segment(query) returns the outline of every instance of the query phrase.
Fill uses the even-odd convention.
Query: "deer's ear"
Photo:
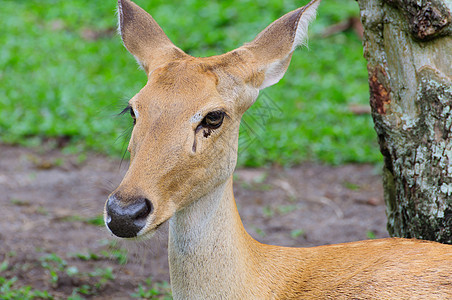
[[[308,26],[311,21],[315,19],[316,14],[316,10],[321,0],[313,0],[305,6],[288,13],[272,23],[260,33],[256,37],[253,41],[237,49],[237,53],[243,53],[247,64],[250,64],[255,74],[259,74],[258,78],[260,78],[255,84],[259,90],[277,83],[283,76],[289,65],[292,54],[296,47],[306,43]]]
[[[183,51],[175,46],[166,35],[154,19],[145,11],[131,1],[127,0],[118,0],[118,7],[119,29],[124,45],[148,74],[160,65],[169,61],[180,58],[186,55]]]

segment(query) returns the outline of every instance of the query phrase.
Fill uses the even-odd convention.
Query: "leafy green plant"
[[[66,299],[69,300],[83,300],[86,298],[83,298],[83,297],[79,295],[79,290],[80,292],[81,288],[77,289],[75,289],[71,295]],[[85,294],[87,293],[83,293],[81,294]]]
[[[116,240],[109,240],[111,241],[107,241],[107,245],[110,249],[101,251],[101,254],[105,256],[115,260],[120,264],[122,265],[127,263],[128,256],[127,255],[128,253],[126,249],[120,247],[117,242]]]
[[[168,282],[153,282],[151,278],[147,278],[144,285],[140,284],[135,293],[131,294],[132,298],[147,299],[172,299],[171,292],[171,288]]]
[[[13,197],[10,201],[11,204],[18,206],[29,206],[32,204],[28,201],[24,201],[20,199],[14,198]]]
[[[367,238],[370,239],[376,239],[376,235],[375,232],[374,232],[370,230],[369,229],[366,233]]]
[[[52,254],[47,254],[43,256],[40,258],[42,268],[47,269],[47,270],[51,278],[51,281],[52,285],[56,285],[58,281],[59,277],[59,272],[61,272],[65,270],[67,266],[67,262],[63,259],[54,253],[50,253]]]
[[[291,238],[295,239],[299,237],[300,236],[305,235],[305,231],[302,229],[296,229],[292,230],[290,234]]]
[[[93,271],[86,274],[92,278],[96,278],[97,280],[94,285],[94,289],[99,289],[103,287],[108,281],[113,280],[114,280],[115,276],[114,277],[113,271],[111,267],[108,267],[104,268],[97,268]]]
[[[90,225],[99,226],[104,226],[104,224],[103,215],[100,215],[93,217],[88,218],[77,215],[68,215],[70,216],[66,216],[59,219],[60,221],[73,222],[82,222]],[[15,205],[21,205],[20,203],[18,204]],[[27,203],[23,204],[22,205],[27,205],[25,204]]]
[[[267,233],[262,229],[256,226],[252,226],[252,227],[257,234],[261,237],[266,237]]]
[[[266,205],[262,207],[262,211],[264,216],[267,218],[272,218],[275,212],[273,208],[269,205]]]
[[[2,272],[8,269],[9,265],[9,264],[8,260],[5,259],[0,265],[0,272]]]
[[[289,204],[291,205],[279,205],[277,208],[278,212],[282,215],[284,215],[294,211],[298,208],[297,205],[293,204]]]
[[[40,258],[41,266],[49,272],[50,278],[50,282],[54,287],[58,287],[58,280],[64,273],[71,278],[76,278],[78,281],[87,283],[74,288],[71,299],[78,299],[82,293],[82,295],[92,295],[103,288],[109,281],[113,281],[115,278],[112,267],[103,268],[97,267],[92,271],[88,272],[80,272],[77,267],[68,265],[66,261],[54,253],[44,255]],[[83,259],[87,259],[87,257],[83,255]]]
[[[103,215],[98,215],[98,216],[91,218],[85,219],[84,222],[91,225],[100,226],[105,226]]]
[[[81,260],[86,261],[95,261],[103,259],[109,259],[114,260],[119,264],[123,265],[127,263],[128,253],[126,249],[120,247],[115,240],[111,240],[106,242],[106,246],[108,247],[108,250],[103,250],[99,253],[95,253],[91,251],[80,253],[74,253],[70,256],[76,257]]]
[[[88,261],[93,260],[91,261],[96,261],[102,258],[104,256],[91,252],[87,252],[89,253],[75,253],[71,255],[75,257],[76,257],[84,261]]]
[[[0,299],[5,300],[11,300],[46,299],[54,299],[47,291],[33,290],[30,286],[26,286],[16,287],[17,277],[14,277],[10,279],[0,276]]]
[[[354,190],[352,191],[359,190],[361,187],[359,185],[351,182],[345,181],[344,183],[343,181],[343,186],[350,190]]]

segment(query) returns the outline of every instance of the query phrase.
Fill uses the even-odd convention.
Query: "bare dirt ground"
[[[88,153],[85,157],[64,155],[58,151],[40,151],[0,145],[0,277],[10,278],[17,277],[14,288],[28,285],[37,290],[46,290],[57,299],[65,299],[76,292],[88,299],[131,299],[141,283],[144,287],[146,278],[152,278],[152,282],[169,281],[166,244],[166,229],[148,241],[140,242],[116,240],[103,226],[92,224],[100,222],[104,203],[108,195],[117,185],[125,172],[127,163],[121,167],[118,160]],[[277,245],[306,247],[366,239],[370,237],[387,237],[381,182],[378,168],[370,165],[348,165],[333,167],[314,164],[305,164],[296,168],[240,169],[235,172],[235,194],[239,210],[245,226],[252,236],[262,242]],[[120,263],[126,256],[124,251],[128,251],[127,263]]]

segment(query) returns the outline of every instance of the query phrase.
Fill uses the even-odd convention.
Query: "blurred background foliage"
[[[146,76],[123,46],[116,32],[115,0],[0,0],[0,142],[30,146],[62,147],[67,153],[93,150],[110,155],[121,156],[126,148],[132,123],[131,118],[117,116],[130,98],[145,85]],[[310,28],[309,47],[296,50],[287,74],[279,83],[263,91],[256,103],[245,115],[241,129],[239,166],[260,166],[272,164],[290,166],[307,160],[335,164],[350,162],[379,162],[381,159],[371,118],[368,113],[357,113],[353,107],[368,108],[368,90],[366,64],[362,56],[361,37],[348,25],[360,15],[357,2],[349,0],[337,0],[321,2],[317,19]],[[214,1],[136,0],[139,5],[152,14],[173,42],[189,54],[196,56],[209,56],[229,51],[252,39],[271,22],[287,12],[303,5],[308,1],[276,0],[251,1],[247,0]]]

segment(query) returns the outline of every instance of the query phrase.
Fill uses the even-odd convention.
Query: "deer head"
[[[203,58],[192,57],[174,45],[151,16],[130,0],[119,0],[118,4],[119,30],[125,46],[143,68],[148,77],[147,84],[130,100],[127,108],[135,122],[128,149],[130,153],[130,166],[120,185],[108,198],[105,208],[105,219],[108,227],[116,236],[129,238],[151,233],[176,213],[208,193],[231,177],[236,164],[240,120],[244,112],[254,103],[261,89],[277,83],[283,76],[289,65],[293,51],[306,40],[308,23],[314,18],[319,1],[315,0],[304,6],[285,15],[268,26],[251,42],[223,55]]]

